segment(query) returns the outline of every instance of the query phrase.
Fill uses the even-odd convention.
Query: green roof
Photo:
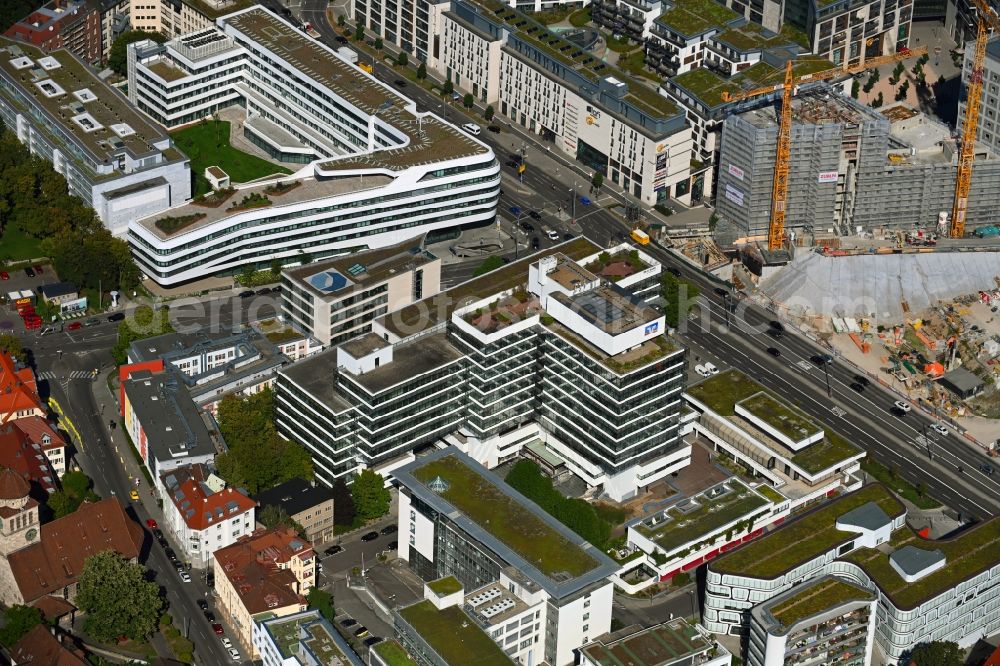
[[[724,93],[734,94],[741,91],[771,85],[778,86],[783,80],[783,71],[762,61],[733,76],[728,78],[705,68],[697,68],[671,78],[670,81],[685,90],[709,108],[713,108],[724,103],[722,97]],[[803,75],[831,69],[834,65],[830,61],[811,55],[797,57],[792,71],[797,75]]]
[[[754,489],[766,498],[776,504],[786,501],[787,498],[777,491],[766,484],[761,484]]]
[[[791,440],[798,441],[823,432],[819,426],[802,412],[787,405],[766,392],[762,391],[739,402],[738,406]]]
[[[300,617],[284,620],[274,620],[267,623],[267,627],[273,636],[281,655],[285,658],[290,658],[298,652],[298,646],[301,642],[319,658],[320,662],[325,664],[334,662],[335,657],[346,663],[347,659],[336,643],[323,622],[311,615],[304,618]],[[304,629],[305,635],[301,635]]]
[[[591,661],[602,666],[655,666],[691,658],[712,648],[712,642],[708,641],[693,627],[689,625],[681,618],[661,625],[651,627],[617,640],[597,642],[580,649]]]
[[[839,518],[850,511],[871,502],[876,503],[890,518],[904,514],[904,506],[882,484],[872,484],[852,493],[831,501],[742,547],[721,556],[708,565],[717,573],[751,576],[764,579],[773,579],[799,565],[816,558],[857,537],[856,533],[837,529],[836,523]]]
[[[826,578],[800,586],[794,594],[786,597],[779,603],[770,607],[769,611],[782,626],[789,627],[800,621],[826,610],[850,601],[859,600],[870,601],[875,597],[871,592],[837,578]]]
[[[463,587],[461,583],[453,576],[449,575],[431,582],[427,583],[428,587],[439,596],[446,596],[460,591]]]
[[[946,591],[954,588],[962,582],[1000,563],[1000,518],[993,518],[953,538],[936,541],[922,539],[907,526],[895,531],[889,545],[893,551],[908,545],[923,549],[938,549],[945,555],[946,563],[944,567],[912,583],[906,583],[890,564],[887,550],[865,548],[854,551],[841,559],[860,565],[873,581],[891,600],[896,607],[902,610],[910,610]]]
[[[735,404],[762,392],[772,399],[791,409],[779,398],[768,391],[760,384],[738,370],[728,370],[688,388],[686,394],[701,403],[720,416],[727,417],[735,415]],[[795,453],[788,459],[793,465],[810,474],[819,473],[861,454],[862,450],[827,428],[824,439]]]
[[[392,639],[376,644],[373,649],[389,666],[418,666],[417,662],[414,660],[398,641]]]
[[[740,52],[783,46],[798,45],[809,48],[808,39],[804,33],[786,23],[777,35],[767,30],[760,23],[748,22],[741,26],[727,29],[714,37],[715,40],[727,45]]]
[[[579,546],[569,540],[512,496],[506,493],[452,454],[429,462],[413,470],[412,475],[425,484],[439,476],[450,485],[440,495],[466,516],[546,575],[551,577],[564,572],[574,577],[579,576],[595,568],[599,563]]]
[[[400,616],[416,631],[431,648],[451,666],[509,666],[512,662],[492,639],[465,613],[457,607],[452,606],[439,611],[430,601],[424,600],[399,611]]]
[[[742,89],[734,80],[725,78],[714,71],[704,68],[696,68],[671,78],[671,82],[684,89],[706,106],[711,108],[723,103],[722,97],[723,93],[735,94]]]
[[[637,531],[654,541],[668,554],[674,550],[697,541],[701,538],[714,532],[724,526],[746,517],[769,504],[768,500],[749,490],[745,485],[734,479],[727,481],[731,488],[730,492],[714,500],[708,498],[703,494],[693,499],[700,505],[693,511],[684,512],[675,506],[666,510],[670,520],[651,527],[644,522],[636,524]]]
[[[698,35],[714,28],[720,28],[742,17],[737,13],[714,0],[675,0],[672,7],[662,14],[657,21],[682,36],[689,37]]]

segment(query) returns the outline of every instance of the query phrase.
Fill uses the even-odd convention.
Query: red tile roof
[[[254,534],[240,538],[235,544],[216,551],[214,555],[221,569],[235,589],[249,613],[254,614],[276,608],[305,603],[304,597],[299,592],[298,582],[292,570],[279,568],[278,564],[288,563],[295,555],[304,560],[313,556],[311,545],[293,530],[286,528],[275,528],[270,530],[258,530]]]
[[[215,494],[204,482],[208,476],[208,471],[200,464],[172,470],[161,476],[165,490],[181,517],[190,529],[199,531],[246,512],[257,506],[256,502],[241,492],[232,488],[226,488]],[[174,477],[172,483],[167,481],[170,476]]]
[[[30,484],[22,475],[15,471],[9,468],[0,470],[0,500],[8,500],[19,499],[28,496],[30,492]]]
[[[42,613],[45,620],[51,622],[74,611],[76,607],[68,601],[60,597],[48,595],[35,601],[32,605],[39,609]]]
[[[987,659],[982,666],[1000,666],[1000,647],[997,647],[991,655]]]
[[[46,409],[38,394],[34,374],[30,368],[17,370],[10,354],[4,351],[0,351],[0,424],[5,423],[13,417],[16,412],[39,409],[45,413]]]
[[[82,656],[66,648],[53,636],[45,625],[36,625],[11,648],[11,655],[14,665],[75,666],[87,666]]]
[[[48,594],[58,592],[77,581],[81,573],[86,558],[108,550],[114,550],[127,559],[138,558],[143,540],[143,529],[127,516],[124,509],[115,497],[93,503],[85,502],[74,513],[41,526],[41,535],[39,541],[10,555],[8,559],[13,574],[25,602],[30,603]]]
[[[35,482],[49,494],[57,490],[57,476],[53,470],[44,450],[40,444],[33,443],[29,436],[11,422],[4,426],[0,426],[0,466],[14,471],[18,474],[28,483]],[[0,489],[0,496],[4,496],[4,490]]]
[[[17,419],[11,422],[11,425],[19,429],[29,438],[32,443],[36,443],[46,450],[66,447],[66,441],[60,432],[50,423],[46,419],[36,416]],[[49,442],[47,445],[44,441],[44,436],[48,436]]]

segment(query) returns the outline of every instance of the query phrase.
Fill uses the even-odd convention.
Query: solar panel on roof
[[[365,272],[366,271],[366,267],[360,263],[356,263],[347,269],[349,274],[355,277]]]

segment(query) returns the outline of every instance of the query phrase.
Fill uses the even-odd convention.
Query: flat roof
[[[580,651],[592,661],[600,666],[668,666],[679,662],[683,664],[692,663],[692,658],[711,649],[715,643],[706,638],[681,617],[616,639],[600,639],[581,648]]]
[[[201,412],[195,404],[183,382],[177,375],[178,371],[171,370],[155,375],[147,371],[134,372],[123,384],[133,411],[141,424],[150,450],[156,459],[162,461],[173,460],[181,456],[189,458],[216,454],[216,447]]]
[[[519,493],[490,471],[452,446],[432,453],[394,471],[397,480],[428,505],[443,514],[552,596],[560,598],[608,578],[619,566],[598,549],[561,523],[536,504]],[[427,486],[440,477],[447,487],[439,494]]]
[[[167,133],[138,112],[119,91],[111,87],[67,50],[48,52],[0,36],[0,71],[29,98],[46,111],[53,123],[61,125],[66,134],[73,137],[98,163],[111,164],[123,148],[135,157],[162,152],[151,143],[168,140]],[[184,156],[173,150],[172,159],[180,159]]]
[[[714,0],[672,0],[672,6],[659,16],[656,21],[685,37],[695,36],[713,29],[724,27],[743,18],[741,15]]]
[[[763,386],[738,370],[730,369],[687,388],[685,394],[704,405],[718,415],[729,419],[738,418],[735,413],[735,404],[762,392],[768,395],[779,403],[788,406],[785,402],[770,392]],[[829,429],[824,429],[824,439],[795,452],[788,450],[790,456],[786,456],[791,463],[808,473],[819,473],[836,465],[864,453],[861,449]],[[770,447],[775,454],[784,455],[775,447]]]
[[[450,666],[467,666],[474,664],[481,666],[508,666],[513,663],[496,643],[460,608],[453,606],[439,610],[428,600],[423,600],[398,611],[400,617]]]
[[[417,238],[382,248],[347,254],[317,262],[283,270],[283,274],[300,287],[324,299],[339,300],[359,289],[367,289],[404,271],[413,270],[439,259],[422,246],[422,239]],[[338,286],[335,275],[340,275],[345,282]]]
[[[381,642],[370,648],[390,666],[419,666],[413,658],[396,639],[390,639]]]
[[[369,332],[338,345],[342,349],[353,357],[357,359],[389,346],[391,345],[381,337],[374,333]]]
[[[874,599],[872,592],[846,580],[833,576],[825,576],[795,586],[787,592],[767,601],[762,606],[762,614],[769,615],[774,619],[777,629],[788,631],[797,623],[853,601],[870,601]]]
[[[757,23],[749,21],[738,27],[731,27],[714,36],[713,39],[737,51],[744,52],[783,46],[799,45],[806,49],[810,47],[808,36],[799,29],[785,22],[778,34],[774,33]]]
[[[582,293],[569,296],[556,292],[553,297],[566,304],[568,308],[606,333],[619,334],[658,319],[663,315],[640,299],[613,285],[609,284],[600,286]]]
[[[360,666],[364,663],[345,645],[343,640],[327,620],[323,619],[317,609],[284,617],[280,617],[265,621],[263,625],[274,641],[283,659],[299,657],[301,663],[307,663],[299,655],[309,655],[319,664],[333,664],[338,659],[340,663]]]
[[[720,556],[709,564],[712,570],[722,574],[743,575],[764,579],[773,579],[798,566],[857,538],[857,532],[840,530],[836,526],[837,520],[855,508],[874,502],[890,517],[895,518],[905,514],[905,509],[901,502],[880,484],[871,484],[852,493],[841,496],[797,518],[749,543]]]
[[[444,332],[419,338],[411,343],[399,344],[393,348],[393,361],[358,375],[347,372],[340,373],[340,378],[354,382],[373,395],[402,382],[464,358],[465,354],[451,343]]]
[[[792,440],[800,440],[823,433],[823,429],[802,412],[778,400],[770,394],[764,392],[760,392],[740,401],[737,405],[779,432]]]
[[[342,413],[351,409],[352,405],[340,392],[337,386],[336,378],[338,371],[338,363],[337,348],[333,347],[307,357],[282,368],[280,373],[302,389],[311,397],[330,409],[335,413]]]
[[[778,86],[783,81],[783,71],[761,60],[745,70],[727,78],[712,70],[705,68],[697,68],[673,77],[669,82],[686,92],[710,109],[723,105],[723,93],[734,94],[742,91],[770,85]],[[796,58],[793,64],[793,73],[798,76],[830,69],[834,66],[832,62],[813,55],[803,55]],[[762,102],[767,96],[761,96]]]

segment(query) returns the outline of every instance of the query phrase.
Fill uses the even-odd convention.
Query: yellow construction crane
[[[968,209],[968,199],[970,192],[979,117],[983,88],[983,72],[987,41],[990,30],[1000,31],[1000,19],[985,0],[971,0],[977,11],[977,37],[974,48],[973,64],[967,88],[966,107],[958,163],[955,191],[950,229],[950,237],[960,238],[964,235]]]
[[[860,65],[833,68],[805,75],[795,76],[793,72],[793,63],[790,59],[786,64],[783,82],[733,94],[724,92],[721,99],[726,102],[734,102],[772,93],[782,91],[781,109],[772,193],[771,215],[768,233],[768,246],[771,251],[783,248],[790,162],[791,138],[791,101],[795,87],[802,84],[826,80],[846,75],[851,75],[886,64],[922,55],[927,53],[926,46],[915,49],[906,49],[891,55],[870,58]]]

